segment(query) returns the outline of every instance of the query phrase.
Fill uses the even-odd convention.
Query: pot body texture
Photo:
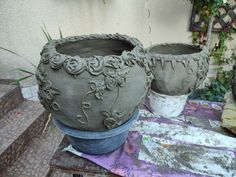
[[[234,97],[235,101],[236,99],[236,64],[234,64],[233,68],[233,72],[232,85],[232,93]]]
[[[58,40],[51,41],[45,45],[41,53],[41,60],[36,73],[39,87],[39,98],[44,107],[52,113],[54,117],[67,126],[81,130],[94,131],[103,131],[114,128],[126,122],[136,109],[138,105],[146,95],[152,76],[149,70],[146,60],[146,56],[140,42],[136,39],[123,35],[116,34],[112,35],[91,35],[70,37]]]
[[[151,70],[154,76],[154,79],[152,83],[152,90],[158,93],[168,95],[184,95],[189,93],[193,90],[200,86],[205,79],[206,78],[209,66],[209,62],[208,51],[206,47],[202,46],[197,46],[185,44],[172,43],[174,44],[163,44],[151,46],[147,50],[150,62],[151,62]]]

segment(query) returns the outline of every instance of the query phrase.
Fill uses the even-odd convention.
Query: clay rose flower
[[[106,88],[109,90],[112,90],[116,87],[117,83],[117,78],[109,76],[106,76],[105,81]]]

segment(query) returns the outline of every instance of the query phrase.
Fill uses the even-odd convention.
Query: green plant
[[[223,69],[221,66],[218,70],[216,78],[212,78],[211,81],[210,85],[208,85],[204,88],[202,89],[198,89],[191,94],[189,98],[192,99],[197,99],[211,101],[223,102],[225,93],[231,89],[231,79],[233,75],[233,71],[232,70],[228,71],[223,70]]]
[[[31,71],[24,69],[20,68],[16,68],[17,70],[26,74],[28,75],[23,77],[22,77],[13,81],[11,84],[18,85],[19,85],[21,81],[25,80],[35,75],[35,73]],[[35,70],[37,68],[37,66],[33,64],[30,60],[15,52],[14,51],[0,46],[0,49],[7,52],[12,54],[18,57],[19,57],[32,65]],[[48,32],[45,23],[44,25],[41,29],[46,38],[47,38],[48,42],[52,40],[52,38],[50,34]],[[62,32],[59,26],[59,34],[60,38],[63,38]]]
[[[223,4],[227,2],[228,1],[220,0],[190,0],[199,12],[203,13],[204,15],[211,16],[209,15],[215,16],[219,15],[219,9]]]
[[[222,65],[228,64],[232,64],[236,61],[236,57],[235,50],[229,49],[226,43],[232,39],[233,41],[232,34],[236,30],[232,27],[236,24],[234,20],[228,24],[228,28],[218,34],[218,41],[211,50],[210,55],[213,62],[218,66],[216,70],[217,74],[216,78],[212,78],[210,84],[203,89],[199,89],[194,92],[189,98],[196,99],[201,99],[211,101],[223,101],[224,95],[230,88],[230,82],[232,75],[232,70],[228,71],[223,69]],[[209,16],[215,16],[219,15],[219,8],[227,1],[219,0],[204,0],[202,1],[198,0],[192,1],[192,2],[196,8],[198,14],[199,14],[207,21],[209,20]],[[204,44],[206,36],[207,28],[206,24],[201,27],[201,32],[192,32],[192,42],[195,44]],[[231,52],[231,55],[229,57],[225,57],[227,52]],[[227,3],[223,5],[229,6],[230,4]]]
[[[217,80],[213,80],[210,85],[206,87],[203,89],[198,89],[192,93],[189,97],[189,99],[194,99],[205,100],[210,101],[223,102],[225,93],[227,92],[227,89],[224,84]]]
[[[27,76],[25,76],[16,80],[15,80],[10,84],[19,85],[20,81],[22,81],[31,77],[36,74],[33,73],[33,72],[23,69],[19,68],[15,68],[18,70],[22,72],[27,74]],[[30,60],[15,52],[11,50],[4,48],[0,46],[0,49],[7,52],[12,54],[24,60],[32,65],[34,69],[35,68],[36,70],[37,66],[35,65],[31,62],[30,61]]]

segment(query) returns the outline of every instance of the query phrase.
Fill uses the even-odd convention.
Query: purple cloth
[[[140,118],[132,127],[127,140],[124,145],[114,152],[104,155],[97,156],[93,155],[89,155],[82,153],[81,157],[88,159],[115,174],[126,177],[170,177],[168,176],[174,177],[183,176],[187,177],[204,176],[232,176],[236,175],[236,161],[235,157],[236,147],[236,140],[225,133],[219,125],[224,104],[204,101],[188,100],[183,113],[178,118],[166,118],[153,115],[147,100],[140,106]]]

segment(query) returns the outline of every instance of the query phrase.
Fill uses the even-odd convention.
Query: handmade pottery
[[[233,72],[232,85],[232,93],[234,97],[235,101],[236,99],[236,63],[233,67]]]
[[[152,90],[150,92],[150,105],[152,109],[157,115],[161,115],[165,117],[175,117],[179,115],[183,110],[189,94],[178,96],[171,96],[167,95],[159,94]]]
[[[206,77],[208,72],[209,64],[208,49],[204,46],[197,46],[193,45],[176,43],[170,44],[161,44],[152,46],[147,49],[147,51],[149,58],[152,72],[154,76],[151,86],[152,91],[150,97],[150,104],[154,112],[158,115],[166,117],[175,117],[181,114],[184,108],[187,99],[189,94],[195,89],[200,86]]]
[[[168,95],[175,96],[180,95],[184,95],[189,93],[200,86],[206,77],[208,72],[209,64],[208,49],[204,46],[197,46],[193,45],[176,43],[170,44],[161,44],[152,46],[147,49],[152,65],[151,69],[153,73],[154,77],[152,84],[152,90],[158,93]]]
[[[146,55],[141,43],[136,39],[125,35],[115,34],[113,35],[93,35],[75,36],[51,41],[45,45],[41,53],[41,60],[37,70],[36,75],[39,87],[39,98],[44,107],[51,112],[53,117],[58,120],[66,126],[81,130],[92,131],[105,131],[119,126],[126,122],[134,112],[139,104],[145,97],[152,79],[152,75],[148,67]]]
[[[208,70],[209,66],[209,49],[211,33],[214,19],[211,16],[208,27],[206,46],[198,45],[193,45],[181,43],[169,43],[150,46],[147,50],[149,60],[149,64],[151,68],[154,78],[151,85],[152,93],[150,99],[152,108],[155,113],[161,115],[161,116],[174,117],[178,116],[182,111],[186,102],[189,93],[190,93],[202,84],[207,75]]]

